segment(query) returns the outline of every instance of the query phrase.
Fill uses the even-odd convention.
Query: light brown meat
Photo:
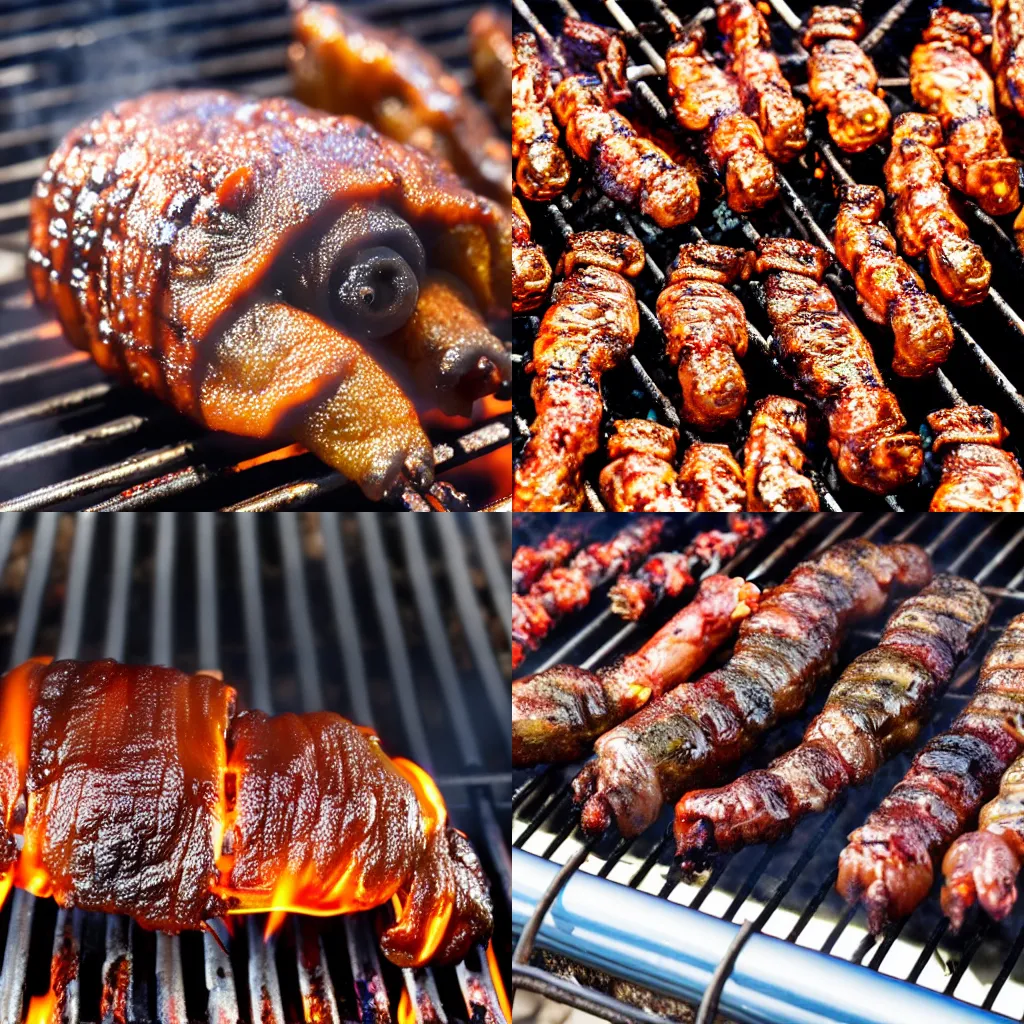
[[[494,117],[504,132],[511,133],[511,108],[512,75],[515,62],[511,18],[493,8],[483,8],[474,14],[468,27],[472,65],[478,90],[488,105]]]
[[[747,510],[752,511],[820,511],[820,501],[812,483],[802,472],[807,462],[804,450],[808,435],[808,418],[806,405],[797,400],[779,396],[767,396],[756,403],[745,448],[744,471]]]
[[[684,454],[678,473],[679,489],[689,497],[697,511],[742,511],[745,507],[745,496],[742,471],[728,447],[724,445],[698,442],[690,445]]]
[[[1024,0],[990,0],[992,25],[991,65],[996,75],[996,85],[1000,101],[1007,107],[1014,109],[1019,116],[1024,117]]]
[[[531,236],[531,224],[518,198],[513,195],[512,204],[513,223],[512,240],[512,308],[514,313],[522,313],[536,308],[543,303],[551,284],[551,267],[541,247],[533,242]]]
[[[608,439],[607,450],[611,461],[601,470],[599,482],[602,497],[610,510],[617,512],[635,511],[640,512],[695,511],[695,504],[680,488],[674,464],[679,432],[669,427],[647,419],[616,420],[613,424],[614,434]]]

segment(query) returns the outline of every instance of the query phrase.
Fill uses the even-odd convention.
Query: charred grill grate
[[[604,226],[639,237],[648,252],[647,268],[635,281],[641,316],[640,335],[629,363],[604,376],[605,431],[613,419],[650,416],[678,428],[679,384],[663,353],[664,342],[653,308],[679,244],[703,239],[750,248],[759,234],[794,235],[831,250],[830,229],[836,210],[831,181],[883,185],[881,148],[854,156],[840,152],[829,139],[823,116],[809,113],[810,142],[802,158],[781,168],[779,199],[764,210],[743,217],[705,196],[696,221],[678,229],[664,232],[635,212],[616,206],[590,184],[575,185],[552,205],[527,204],[536,239],[555,257],[568,233]],[[1024,302],[1017,286],[1024,263],[1007,229],[967,201],[962,204],[973,236],[982,244],[994,268],[990,297],[975,309],[948,308],[957,341],[949,361],[932,380],[902,380],[887,370],[893,345],[887,332],[860,315],[850,274],[836,264],[826,281],[866,335],[911,427],[924,430],[927,412],[962,402],[985,405],[1004,418],[1017,456],[1024,431],[1024,369],[1015,355],[1024,339]],[[624,7],[613,0],[512,0],[518,30],[529,28],[548,40],[558,33],[564,16],[579,16],[622,31],[632,60],[633,104],[629,111],[655,127],[672,129],[675,123],[665,88],[663,55],[672,38],[672,27],[697,21],[708,25],[708,47],[718,47],[714,8],[644,0]],[[893,115],[913,107],[907,80],[908,55],[928,17],[926,0],[900,0],[894,5],[864,0],[859,6],[870,29],[862,42],[876,63]],[[938,479],[937,468],[929,458],[920,481],[882,499],[844,482],[821,443],[811,450],[813,482],[826,509],[926,510]],[[750,393],[747,413],[731,430],[711,438],[741,452],[753,401],[766,394],[795,394],[773,356],[758,284],[740,287],[750,330],[750,349],[744,365]],[[811,4],[796,4],[797,13],[783,0],[770,0],[773,42],[792,81],[799,83],[806,54],[798,41],[800,16]],[[534,411],[527,386],[516,388],[514,454],[519,457]],[[514,357],[519,368],[528,361],[539,317],[521,315],[515,324]],[[601,509],[595,465],[586,482],[591,507]],[[681,431],[684,444],[699,436],[684,425]],[[684,147],[698,144],[684,132],[676,133]],[[926,270],[922,275],[934,294]]]
[[[508,964],[509,806],[511,791],[505,653],[507,648],[509,539],[507,519],[478,516],[438,517],[432,529],[405,515],[284,513],[263,517],[126,513],[118,517],[45,513],[0,516],[0,625],[5,667],[36,653],[164,662],[189,670],[219,666],[239,687],[245,705],[274,711],[332,709],[377,728],[386,746],[414,758],[435,773],[455,824],[470,835],[492,878],[497,923],[494,947],[497,963]],[[136,1021],[280,1024],[304,1020],[312,1024],[469,1021],[502,1024],[500,1004],[486,959],[477,955],[455,967],[401,972],[377,954],[374,914],[331,919],[291,918],[269,944],[263,941],[264,920],[236,919],[233,937],[217,924],[226,954],[212,935],[154,936],[117,917],[66,911],[18,890],[0,914],[0,1023],[22,1024],[29,997],[47,993],[53,976],[63,979],[63,1023]]]
[[[68,346],[50,315],[34,309],[23,278],[28,198],[34,181],[63,134],[81,120],[117,100],[154,88],[216,86],[267,97],[291,92],[285,63],[291,20],[287,0],[248,0],[243,4],[214,0],[169,0],[165,5],[130,0],[100,5],[79,2],[7,3],[0,14],[0,509],[21,510],[48,508],[123,510],[149,506],[254,510],[293,507],[370,507],[355,488],[311,455],[294,454],[271,460],[263,458],[281,446],[206,433],[151,398],[106,379],[85,353]],[[511,442],[511,418],[496,404],[479,424],[445,420],[428,429],[441,477],[469,464],[454,480],[476,508],[497,497],[497,471],[485,459]],[[356,14],[409,31],[449,62],[465,85],[470,83],[465,25],[478,4],[474,1],[397,0],[384,11],[365,1],[347,4]],[[401,503],[428,511],[437,504],[408,489]]]

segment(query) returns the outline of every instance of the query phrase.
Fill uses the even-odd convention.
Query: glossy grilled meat
[[[704,30],[697,30],[672,45],[665,54],[668,76],[668,87],[677,120],[685,129],[702,132],[705,153],[714,171],[723,181],[729,206],[735,211],[745,212],[765,206],[779,194],[775,166],[766,154],[764,140],[756,123],[743,111],[739,91],[735,81],[703,55]]]
[[[543,303],[551,284],[551,268],[542,248],[532,241],[530,222],[518,198],[513,195],[512,202],[512,309],[516,313],[526,312],[536,308]]]
[[[554,532],[548,536],[536,547],[523,545],[515,549],[512,562],[512,584],[514,593],[521,594],[527,593],[534,583],[546,572],[562,565],[578,551],[583,542],[583,534],[581,530],[569,529]]]
[[[12,671],[0,683],[0,717],[22,727],[16,743],[0,741],[0,777],[18,779],[0,798],[0,850],[11,829],[23,834],[23,849],[13,865],[15,883],[69,907],[131,915],[143,927],[173,932],[198,928],[213,916],[264,911],[273,906],[282,881],[291,880],[288,908],[329,914],[365,910],[398,898],[401,913],[380,938],[385,955],[401,966],[458,960],[490,933],[492,916],[485,875],[468,842],[447,823],[443,803],[415,766],[386,758],[377,740],[331,712],[270,717],[258,712],[235,713],[235,692],[216,676],[145,666],[37,659]],[[23,827],[9,801],[12,792],[28,801]],[[12,717],[17,707],[31,708],[31,717]],[[0,854],[0,874],[12,864]]]
[[[683,491],[674,464],[679,433],[673,428],[645,419],[615,421],[607,446],[609,461],[601,470],[599,481],[601,494],[608,508],[615,512],[674,512],[695,510],[694,501]]]
[[[217,91],[149,95],[120,105],[72,131],[51,158],[30,199],[29,272],[36,300],[53,302],[70,343],[89,351],[101,368],[150,390],[174,408],[213,429],[301,443],[377,498],[395,486],[403,470],[423,484],[433,477],[433,451],[408,398],[377,360],[431,382],[429,399],[436,404],[440,390],[457,403],[491,392],[512,373],[510,358],[502,343],[486,331],[477,310],[508,311],[511,271],[511,223],[506,211],[462,188],[453,175],[419,153],[381,136],[357,120],[320,114],[286,100],[253,101]],[[420,294],[438,271],[452,274],[472,291],[475,302],[446,297],[444,307],[471,322],[472,337],[437,337],[429,316],[413,317]]]
[[[829,421],[829,449],[845,479],[876,493],[886,493],[912,480],[920,471],[923,455],[920,437],[909,429],[894,394],[884,384],[869,344],[855,324],[840,311],[831,292],[821,282],[829,259],[821,249],[799,240],[762,238],[758,243],[758,271],[768,275],[766,290],[768,314],[781,361],[805,394],[816,402]]]
[[[954,343],[954,336],[947,312],[942,304],[925,290],[921,278],[896,252],[896,241],[880,220],[886,204],[884,193],[875,186],[841,186],[838,196],[840,204],[833,235],[837,259],[853,276],[861,306],[868,317],[877,323],[889,324],[894,336],[893,371],[902,376],[919,377],[929,373],[946,360]]]
[[[952,575],[937,575],[920,593],[903,602],[885,624],[878,646],[855,658],[835,683],[821,713],[812,720],[798,746],[774,760],[767,769],[748,772],[724,787],[687,793],[676,806],[674,830],[677,854],[685,871],[704,866],[713,853],[777,839],[791,830],[802,817],[825,810],[848,788],[866,782],[888,758],[914,741],[924,723],[934,697],[948,685],[955,670],[986,625],[991,609],[990,602],[974,582]]]
[[[515,475],[514,509],[518,511],[578,511],[584,503],[582,463],[598,446],[602,407],[600,385],[602,374],[628,357],[639,329],[639,314],[633,287],[625,278],[639,273],[644,264],[643,248],[637,240],[602,230],[572,236],[557,271],[565,276],[545,314],[533,346],[533,359],[526,369],[535,373],[531,391],[537,414]]]
[[[485,8],[478,11],[471,19],[468,27],[472,65],[478,90],[485,100],[494,117],[504,133],[511,133],[511,110],[512,76],[515,63],[511,18],[493,8]]]
[[[593,543],[576,554],[568,565],[551,569],[538,579],[525,595],[513,594],[512,635],[512,664],[515,669],[524,661],[528,653],[536,650],[561,618],[586,606],[589,602],[594,590],[616,576],[637,566],[658,546],[668,527],[668,520],[662,516],[643,516],[632,521],[609,539]]]
[[[807,70],[810,95],[816,109],[825,111],[830,135],[839,147],[848,152],[861,152],[885,138],[889,131],[890,113],[887,105],[877,94],[878,76],[872,61],[857,43],[865,29],[863,18],[856,9],[834,6],[813,7],[802,41],[810,51]]]
[[[897,234],[904,253],[911,258],[925,255],[933,278],[945,298],[955,304],[967,306],[979,303],[987,296],[992,269],[982,250],[970,237],[967,226],[954,210],[949,200],[949,190],[943,183],[943,166],[936,152],[943,142],[941,123],[933,116],[907,112],[898,116],[893,124],[892,147],[884,169]]]
[[[995,116],[995,97],[992,79],[977,58],[985,47],[980,23],[970,15],[940,7],[931,11],[931,20],[923,35],[924,42],[913,49],[910,64],[910,81],[915,103],[938,117],[945,132],[944,163],[951,185],[977,201],[983,210],[994,217],[1016,211],[1020,205],[1017,162],[1009,156],[1003,141],[1002,130]]]
[[[747,509],[753,511],[820,511],[819,497],[812,483],[803,473],[807,460],[804,452],[808,435],[808,419],[806,406],[797,400],[780,396],[769,396],[756,402],[745,447],[744,476]]]
[[[512,727],[513,765],[520,766],[579,759],[588,752],[596,738],[652,700],[691,677],[733,635],[740,622],[756,609],[760,594],[757,587],[740,579],[713,575],[702,582],[692,601],[663,626],[641,649],[594,673],[571,665],[557,665],[512,683]]]
[[[521,33],[514,36],[515,66],[512,89],[512,154],[516,161],[515,181],[526,198],[538,201],[549,201],[562,193],[569,182],[571,171],[568,159],[559,142],[559,133],[549,106],[553,91],[548,70],[542,61],[536,37],[531,33]]]
[[[657,312],[666,340],[666,353],[670,362],[677,367],[683,398],[682,418],[703,430],[714,431],[734,421],[744,409],[747,392],[746,382],[737,358],[746,355],[748,343],[746,315],[742,303],[726,286],[750,276],[754,257],[747,251],[703,243],[688,243],[681,246],[677,258],[670,269],[667,283],[657,300]]]
[[[288,49],[295,96],[301,101],[329,113],[354,115],[395,140],[415,147],[448,164],[475,190],[507,205],[511,197],[512,166],[508,140],[498,137],[485,113],[437,58],[410,37],[364,23],[338,7],[327,3],[306,3],[297,10],[293,25],[294,44]]]
[[[621,35],[593,22],[567,16],[564,20],[560,42],[563,53],[567,54],[577,66],[595,71],[601,80],[608,102],[614,107],[630,98],[631,92],[627,77],[628,54]]]
[[[992,34],[991,65],[996,75],[996,85],[1000,101],[1007,107],[1015,110],[1019,116],[1024,117],[1024,0],[992,0]]]
[[[1002,773],[1024,747],[1024,616],[1015,618],[986,655],[973,696],[948,729],[929,740],[915,756],[905,776],[854,833],[840,857],[837,889],[849,902],[860,901],[866,905],[870,928],[877,933],[886,923],[909,915],[930,892],[937,864],[953,839],[964,831],[984,801],[994,795]]]
[[[993,511],[1016,512],[1024,509],[1024,477],[1019,463],[1014,455],[1000,447],[1008,435],[998,415],[980,406],[958,406],[929,414],[927,420],[935,435],[933,450],[942,456],[942,476],[930,506],[930,511]]]
[[[745,507],[745,496],[742,470],[726,445],[697,442],[689,446],[684,454],[678,473],[680,489],[690,500],[697,511],[742,511]]]
[[[614,819],[623,836],[637,835],[656,820],[663,804],[675,800],[696,783],[707,782],[739,760],[775,724],[801,711],[820,680],[830,673],[846,630],[852,623],[877,615],[894,585],[919,588],[932,578],[928,555],[911,545],[878,545],[859,540],[840,543],[793,570],[782,584],[764,594],[757,612],[742,624],[731,659],[722,667],[649,703],[644,709],[600,738],[595,745],[597,757],[584,768],[573,783],[576,800],[583,804],[582,825],[590,833],[602,833]]]
[[[717,25],[725,40],[725,50],[729,57],[728,69],[737,79],[744,110],[758,123],[768,154],[776,161],[785,162],[799,155],[806,146],[806,113],[803,103],[793,95],[791,86],[782,73],[778,60],[772,49],[769,29],[761,12],[751,0],[727,0],[717,5]]]

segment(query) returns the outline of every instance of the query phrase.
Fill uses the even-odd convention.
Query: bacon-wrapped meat
[[[847,481],[877,493],[886,493],[912,480],[919,472],[923,457],[920,437],[908,427],[894,394],[884,384],[869,344],[855,324],[841,312],[830,290],[821,283],[830,258],[822,250],[801,240],[764,238],[758,241],[758,271],[767,274],[767,310],[780,358],[802,391],[817,403],[828,420],[830,438],[827,445]]]
[[[737,358],[745,356],[748,345],[747,319],[743,305],[727,286],[749,277],[754,261],[751,252],[705,243],[683,244],[669,271],[668,280],[657,301],[657,312],[666,340],[666,353],[670,362],[677,367],[683,398],[682,418],[702,430],[715,431],[734,421],[744,409],[747,392],[746,382]]]
[[[522,545],[515,549],[512,562],[512,584],[514,593],[521,594],[527,593],[534,583],[546,572],[565,564],[581,547],[584,537],[583,531],[571,528],[554,532],[547,537],[536,547]]]
[[[514,509],[518,511],[578,511],[584,504],[582,465],[585,458],[597,449],[602,411],[600,384],[602,374],[627,358],[639,330],[639,313],[633,288],[626,278],[638,275],[644,264],[644,251],[636,239],[606,231],[573,234],[556,270],[565,276],[557,291],[557,296],[545,314],[533,346],[533,360],[526,369],[536,374],[531,390],[537,414],[515,475]]]
[[[568,565],[549,570],[523,595],[513,594],[512,639],[512,664],[515,669],[524,661],[528,653],[536,650],[561,618],[586,606],[595,590],[621,573],[633,569],[658,546],[668,527],[665,517],[652,515],[637,518],[609,539],[591,544],[576,554]]]
[[[410,762],[386,757],[376,737],[330,712],[269,717],[261,712],[235,712],[236,693],[216,675],[104,661],[86,662],[33,659],[0,679],[0,892],[6,875],[37,896],[53,896],[62,906],[130,915],[143,927],[175,933],[202,927],[210,918],[278,909],[329,915],[364,910],[395,900],[399,918],[380,938],[385,954],[401,966],[458,960],[491,932],[492,914],[485,875],[467,840],[448,824],[445,805],[429,776]]]
[[[735,81],[703,55],[704,33],[700,28],[672,45],[665,56],[668,74],[668,87],[677,120],[686,130],[702,132],[705,152],[714,171],[724,182],[728,204],[734,211],[745,212],[763,207],[778,195],[775,166],[766,154],[764,140],[756,123],[743,111],[739,91]]]
[[[507,205],[511,197],[512,166],[509,142],[497,136],[488,117],[441,62],[415,40],[403,34],[368,25],[330,3],[306,3],[297,10],[293,26],[294,41],[288,52],[295,94],[300,101],[330,113],[354,115],[397,141],[416,147],[449,164],[473,189]]]
[[[825,111],[830,135],[837,145],[846,152],[862,152],[883,139],[888,133],[890,121],[889,107],[877,94],[878,75],[871,58],[857,45],[865,30],[863,18],[856,9],[837,6],[820,6],[812,9],[802,42],[810,51],[807,70],[810,95],[816,109]]]
[[[818,511],[820,507],[819,497],[812,483],[802,472],[807,462],[804,450],[808,436],[808,418],[806,406],[797,400],[780,396],[769,396],[756,402],[745,447],[744,474],[747,508],[752,511]]]
[[[472,64],[478,91],[483,97],[500,127],[505,133],[511,133],[511,109],[512,75],[515,62],[511,18],[506,14],[502,14],[493,8],[482,8],[472,18],[468,26]]]
[[[532,241],[530,221],[518,198],[512,197],[512,310],[516,313],[527,312],[541,305],[548,292],[551,282],[551,268],[542,248]]]
[[[898,584],[917,590],[932,578],[927,553],[912,545],[878,545],[862,540],[842,542],[793,570],[782,584],[764,593],[757,612],[741,625],[733,655],[724,666],[649,703],[639,713],[603,735],[595,744],[597,758],[586,765],[573,783],[576,800],[584,804],[581,822],[590,834],[604,831],[614,818],[623,836],[637,835],[656,820],[663,804],[678,799],[686,790],[735,764],[775,723],[799,713],[820,681],[830,672],[848,626],[876,614],[883,608],[889,591]]]
[[[520,766],[575,760],[587,754],[596,738],[646,704],[692,676],[733,635],[740,622],[756,609],[760,594],[757,587],[740,579],[713,575],[702,582],[692,601],[663,626],[641,649],[594,673],[571,665],[557,665],[512,683],[512,727],[513,765]]]
[[[929,893],[938,861],[955,837],[962,833],[983,803],[995,793],[1001,774],[1024,747],[1024,616],[1016,617],[985,657],[974,694],[948,729],[932,738],[915,756],[904,778],[900,781],[861,827],[854,831],[840,857],[837,889],[849,902],[862,901],[867,909],[869,926],[876,934],[887,922],[908,916]]]
[[[685,871],[703,867],[713,853],[780,838],[808,814],[821,812],[849,787],[865,783],[888,758],[911,743],[919,733],[935,695],[941,693],[987,623],[992,606],[978,586],[970,580],[945,574],[936,576],[921,592],[902,603],[886,622],[878,646],[859,656],[847,667],[833,687],[821,713],[811,721],[799,746],[775,759],[766,769],[748,772],[722,788],[689,792],[678,802],[675,813],[676,852]]]
[[[613,423],[614,432],[608,441],[607,448],[610,461],[601,471],[599,481],[602,497],[611,511],[662,512],[695,511],[693,501],[682,489],[674,466],[679,432],[672,428],[646,419],[619,420]]]
[[[719,30],[725,37],[725,49],[730,58],[728,68],[737,80],[744,109],[757,123],[763,137],[766,150],[773,160],[787,162],[800,154],[806,146],[806,113],[803,103],[793,95],[791,86],[784,76],[771,44],[770,32],[764,17],[752,0],[726,0],[717,5],[717,22]]]
[[[991,0],[992,18],[992,34],[991,65],[996,75],[996,85],[1000,101],[1007,107],[1015,110],[1019,116],[1024,117],[1024,0]]]
[[[1020,206],[1017,162],[1009,156],[1003,141],[1002,129],[995,116],[995,99],[992,79],[976,57],[986,48],[981,26],[973,16],[940,6],[931,12],[931,20],[923,35],[924,42],[914,48],[910,63],[910,81],[915,102],[926,111],[938,117],[946,134],[944,153],[945,169],[951,184],[978,202],[984,211],[994,216],[1010,213]]]
[[[926,256],[932,277],[945,298],[958,305],[969,306],[983,301],[987,297],[992,269],[980,247],[970,237],[967,226],[951,207],[948,188],[943,184],[943,167],[936,151],[942,144],[942,124],[933,116],[908,112],[898,116],[893,125],[891,150],[884,167],[888,192],[893,204],[893,219],[902,248],[908,257]]]
[[[841,186],[839,193],[840,204],[833,235],[837,259],[853,276],[861,306],[871,320],[889,325],[894,335],[893,371],[902,376],[919,377],[929,373],[945,361],[954,343],[953,330],[944,306],[925,290],[921,278],[896,252],[896,241],[880,220],[886,204],[884,193],[877,186]]]
[[[957,406],[930,414],[926,419],[934,432],[933,451],[942,454],[942,477],[930,506],[930,511],[993,511],[1016,512],[1024,510],[1024,474],[1014,454],[1000,448],[1008,435],[998,415],[981,406]]]
[[[254,101],[219,92],[153,94],[118,106],[72,131],[50,160],[30,199],[29,274],[37,301],[52,300],[70,343],[89,352],[103,370],[133,381],[211,429],[299,442],[377,498],[393,488],[404,471],[423,484],[433,477],[433,451],[408,398],[376,360],[376,354],[449,392],[455,403],[490,393],[511,375],[511,359],[500,341],[485,331],[478,310],[507,310],[511,286],[510,217],[496,205],[461,188],[454,176],[420,153],[381,136],[357,120],[320,114],[286,100]],[[475,301],[434,284],[440,270],[469,286]],[[467,333],[449,330],[452,316]]]
[[[548,70],[541,58],[537,38],[531,33],[521,33],[514,36],[515,62],[512,101],[512,154],[516,161],[516,183],[526,198],[538,201],[549,201],[562,193],[569,182],[571,171],[568,159],[559,142],[559,133],[549,106],[553,91]]]

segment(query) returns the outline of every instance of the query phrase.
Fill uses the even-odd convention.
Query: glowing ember
[[[493,946],[493,939],[487,944],[487,961],[494,990],[506,1021],[511,1024],[512,1018],[511,1008],[504,985],[502,975]]]
[[[400,999],[397,1013],[399,1024],[417,1024],[417,1017],[413,1001],[407,988],[403,988]]]
[[[59,1024],[58,1003],[56,995],[52,990],[42,996],[38,996],[31,999],[25,1024]]]

